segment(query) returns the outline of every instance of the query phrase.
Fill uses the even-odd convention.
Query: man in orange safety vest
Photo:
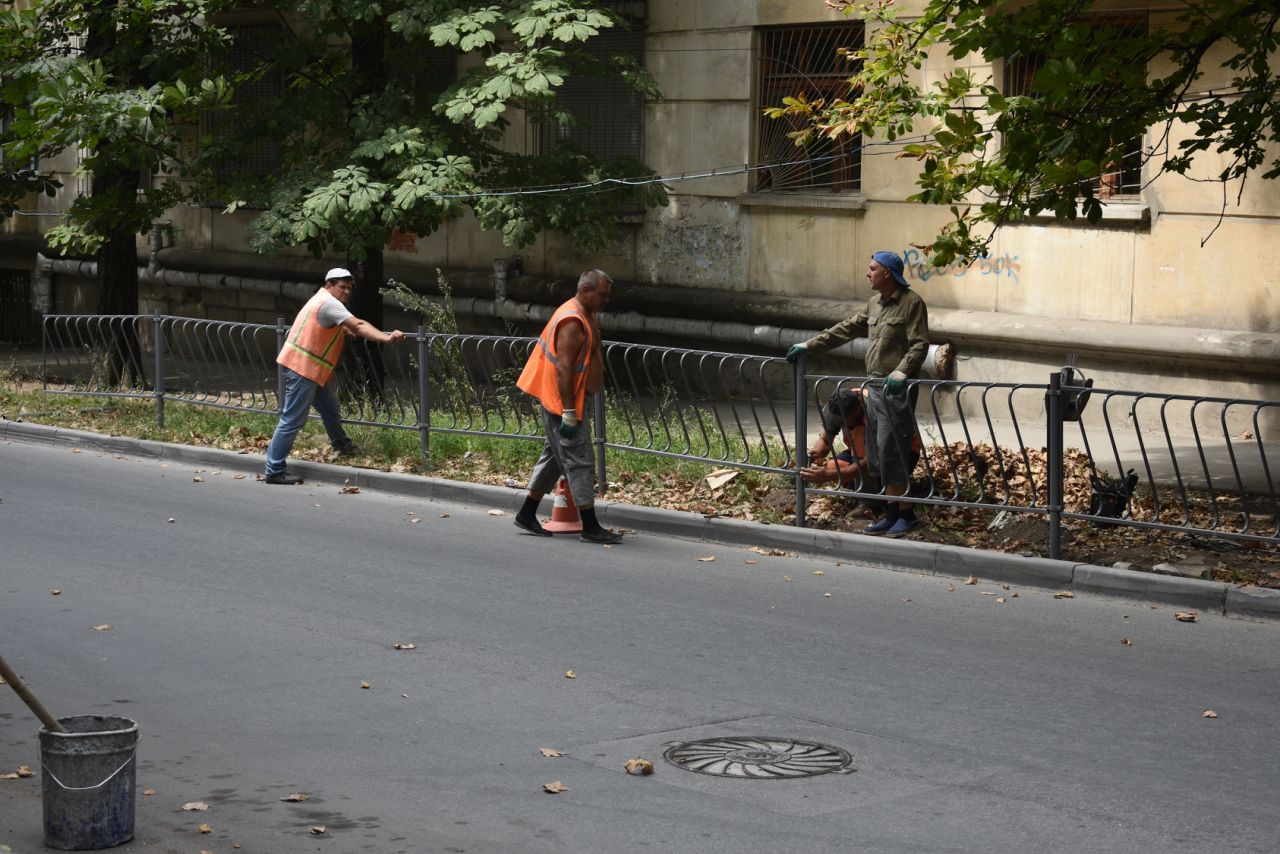
[[[531,476],[527,496],[515,519],[515,525],[536,536],[551,536],[534,516],[541,500],[563,474],[566,479],[584,528],[579,539],[588,543],[613,544],[621,541],[621,535],[600,525],[594,509],[594,472],[586,395],[600,393],[603,386],[603,353],[597,317],[611,299],[612,279],[599,269],[582,273],[575,296],[560,306],[546,324],[517,382],[517,386],[540,401],[547,442]]]

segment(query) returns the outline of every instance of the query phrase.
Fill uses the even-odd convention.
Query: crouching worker
[[[581,541],[608,545],[621,542],[621,535],[600,525],[594,509],[595,485],[587,395],[601,393],[604,376],[603,353],[597,317],[610,300],[612,280],[601,270],[589,270],[580,277],[575,296],[560,306],[546,324],[517,382],[517,386],[540,401],[546,442],[531,476],[527,496],[514,521],[517,526],[536,536],[552,536],[538,521],[535,514],[544,495],[554,487],[562,474],[566,479],[583,525]]]
[[[354,286],[353,274],[342,268],[333,268],[326,275],[324,285],[304,306],[295,319],[276,362],[284,368],[285,394],[282,413],[268,448],[264,483],[280,485],[301,484],[302,477],[287,471],[287,460],[297,435],[306,423],[310,409],[315,406],[334,449],[340,454],[350,454],[355,446],[343,429],[337,397],[328,386],[342,352],[345,336],[349,334],[383,343],[401,341],[405,337],[402,331],[383,332],[367,322],[356,317],[346,308]]]

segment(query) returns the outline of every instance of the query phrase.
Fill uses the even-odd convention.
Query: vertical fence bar
[[[285,397],[285,386],[284,367],[277,362],[276,366],[277,382],[277,399],[276,410],[277,416],[283,416]],[[283,351],[287,329],[284,325],[284,318],[278,316],[276,322],[276,353],[278,354]]]
[[[156,309],[153,320],[154,355],[154,391],[157,428],[164,429],[165,406],[164,359],[165,341],[164,336],[163,319],[160,311]]]
[[[806,503],[805,484],[801,472],[802,467],[809,462],[803,449],[807,449],[807,417],[806,354],[802,352],[795,358],[793,375],[794,389],[794,412],[795,436],[792,454],[795,474],[795,527],[804,527],[806,519]]]
[[[1061,395],[1062,375],[1059,371],[1050,375],[1048,389],[1046,393],[1048,478],[1049,557],[1056,560],[1061,558],[1061,523],[1064,499],[1064,432],[1062,399]]]
[[[597,473],[596,471],[597,495],[603,497],[608,489],[605,452],[606,433],[604,393],[603,388],[592,396],[593,415],[594,425],[594,439]]]
[[[48,329],[50,325],[50,318],[46,316],[42,317],[41,328],[41,369],[42,389],[43,393],[48,391],[48,368],[47,364],[48,354],[47,355],[49,333]]]
[[[424,462],[429,462],[430,454],[430,416],[429,393],[429,373],[428,368],[429,348],[425,326],[420,324],[417,329],[418,395],[418,428],[421,452]]]

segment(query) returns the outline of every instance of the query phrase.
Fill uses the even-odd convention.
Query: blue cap
[[[897,282],[903,287],[910,287],[904,275],[904,262],[896,253],[888,251],[880,251],[874,253],[871,258],[890,271]]]

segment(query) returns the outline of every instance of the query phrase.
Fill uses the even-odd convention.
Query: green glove
[[[566,439],[572,439],[576,437],[579,429],[579,424],[575,410],[566,410],[562,416],[562,420],[558,428],[559,435]]]
[[[888,396],[897,396],[905,390],[907,378],[903,372],[896,370],[889,374],[884,383],[884,393]]]
[[[785,358],[787,362],[794,362],[799,355],[807,351],[807,346],[803,343],[798,343],[792,345],[786,353]]]

